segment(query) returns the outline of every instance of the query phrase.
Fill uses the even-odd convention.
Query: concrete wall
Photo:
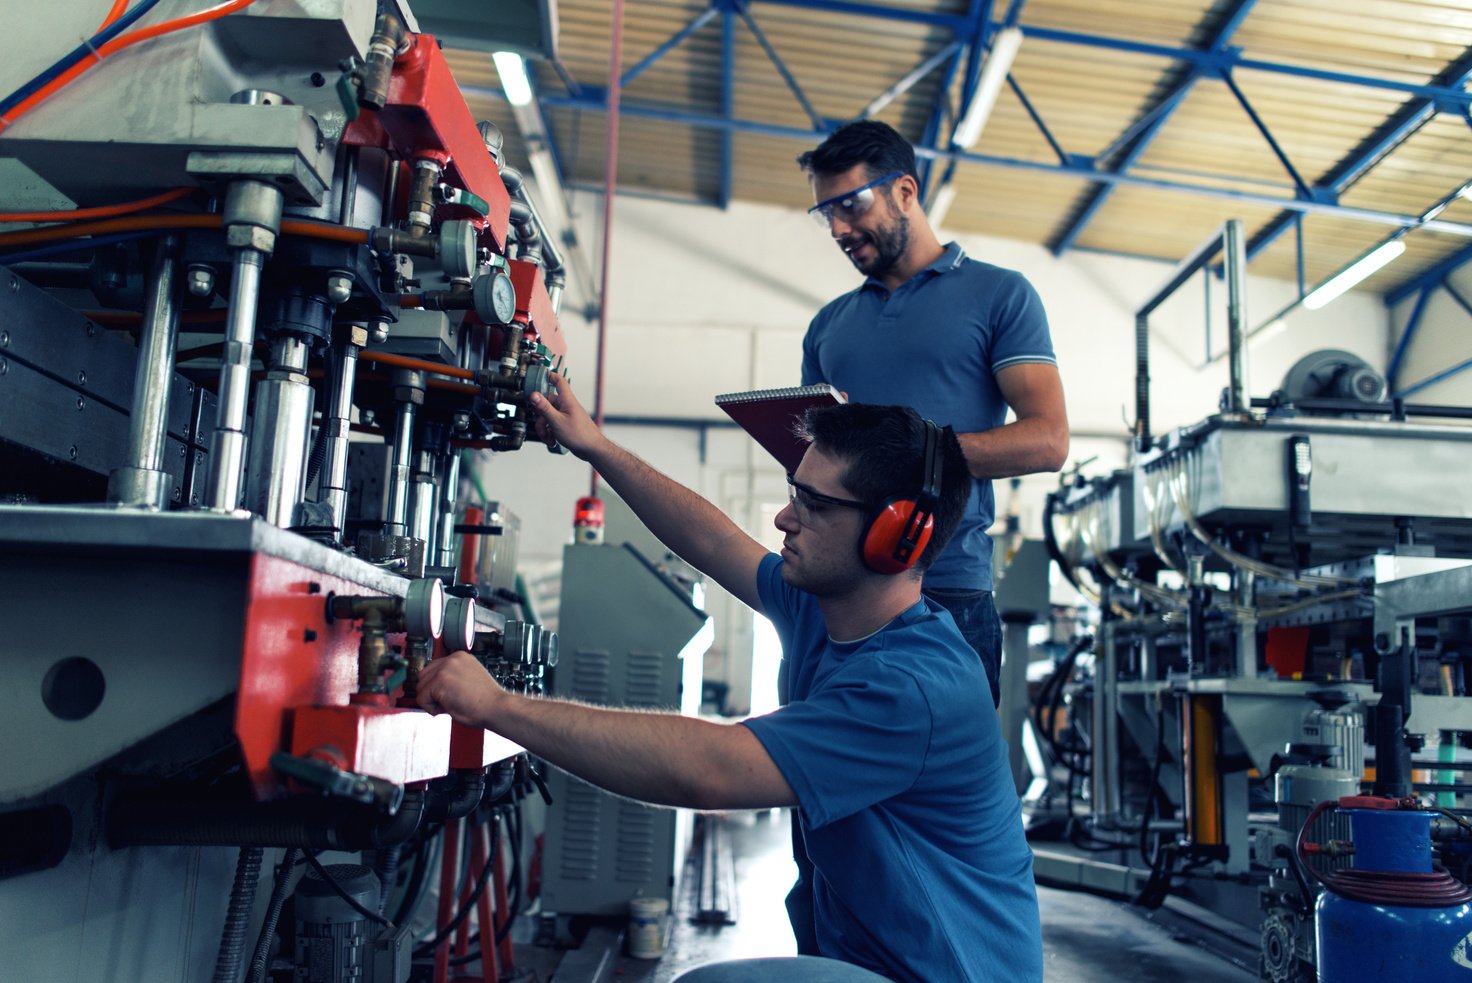
[[[727,210],[621,197],[615,203],[604,409],[606,416],[723,421],[711,398],[717,393],[798,383],[801,338],[810,318],[823,303],[861,282],[845,257],[801,212],[738,203]],[[1167,280],[1175,265],[1077,252],[1058,259],[1039,246],[967,235],[960,242],[976,258],[1022,271],[1038,289],[1048,310],[1073,429],[1072,462],[1097,458],[1085,471],[1099,473],[1124,463],[1129,422],[1134,418],[1134,310]],[[771,504],[786,500],[781,471],[739,430],[614,424],[607,431],[651,463],[706,495],[760,538],[770,535]],[[1198,276],[1152,318],[1152,429],[1157,433],[1213,413],[1228,377],[1225,359],[1207,365],[1206,299]],[[551,584],[562,545],[569,539],[573,502],[589,488],[587,466],[532,449],[490,463],[486,487],[523,517],[522,556],[531,575]],[[1248,348],[1248,394],[1266,396],[1298,357],[1322,347],[1346,348],[1383,370],[1387,357],[1387,314],[1378,297],[1351,293],[1318,312],[1296,311],[1283,326],[1256,337]],[[733,694],[746,691],[751,616],[719,591],[712,590],[709,605],[717,621],[717,643],[707,671],[731,682]],[[592,401],[595,352],[595,327],[570,310],[564,312],[574,387],[583,399]],[[1256,326],[1294,299],[1293,284],[1249,277],[1246,302],[1248,326]],[[1059,481],[1055,474],[1023,479],[1017,505],[1026,533],[1039,535],[1042,497]],[[1225,289],[1219,280],[1211,286],[1213,352],[1225,352]],[[585,194],[574,205],[582,216],[600,215],[600,200]],[[579,230],[596,269],[598,235],[592,226]],[[998,512],[1007,508],[1011,491],[998,488]]]

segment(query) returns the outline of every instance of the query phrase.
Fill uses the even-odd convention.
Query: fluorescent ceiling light
[[[507,100],[514,106],[526,106],[531,104],[533,97],[530,81],[526,69],[524,59],[517,53],[506,51],[496,51],[492,57]]]
[[[987,58],[983,66],[979,83],[963,116],[952,136],[952,145],[968,149],[976,144],[996,102],[1023,39],[1023,32],[1019,27],[1013,26],[1001,29],[994,38]]]
[[[936,191],[927,213],[929,224],[934,228],[939,228],[943,222],[945,217],[956,198],[957,192],[953,182],[947,182]]]
[[[1306,309],[1315,310],[1322,308],[1403,254],[1406,248],[1403,240],[1398,239],[1383,244],[1343,270],[1304,297],[1302,304]]]

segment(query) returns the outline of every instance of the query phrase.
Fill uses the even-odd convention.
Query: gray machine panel
[[[608,545],[572,545],[565,547],[559,629],[562,656],[554,679],[556,693],[589,702],[694,713],[699,704],[704,652],[710,641],[710,620],[681,590],[629,547]],[[600,791],[556,769],[548,780],[557,809],[549,811],[542,893],[543,910],[565,914],[624,915],[633,897],[662,897],[673,901],[692,827],[692,814],[686,810],[657,809]]]
[[[1146,482],[1163,467],[1182,461],[1190,478],[1192,506],[1198,519],[1210,526],[1259,529],[1267,533],[1265,560],[1287,562],[1289,486],[1286,463],[1288,438],[1296,434],[1308,435],[1312,450],[1311,527],[1293,533],[1297,542],[1311,544],[1317,562],[1332,562],[1365,556],[1396,545],[1395,516],[1413,519],[1416,543],[1431,545],[1442,555],[1472,555],[1472,510],[1462,490],[1472,483],[1472,429],[1370,421],[1306,418],[1241,422],[1217,418],[1172,436],[1166,449],[1140,461],[1135,482],[1134,535],[1148,541],[1150,526],[1144,495]],[[1408,481],[1406,475],[1436,475],[1435,480]],[[1172,502],[1170,523],[1180,522]]]

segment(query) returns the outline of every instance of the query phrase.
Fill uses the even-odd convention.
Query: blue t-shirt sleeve
[[[760,740],[792,788],[811,828],[818,828],[857,813],[908,790],[918,778],[931,740],[932,718],[929,705],[915,677],[877,658],[862,655],[851,658],[811,696],[744,723]]]
[[[1012,365],[1027,363],[1056,364],[1046,313],[1040,297],[1030,283],[1020,274],[1009,271],[1009,275],[999,287],[994,300],[990,354],[992,373]]]
[[[820,317],[815,317],[810,324],[802,342],[802,357],[800,385],[807,386],[827,382],[819,365],[816,348]]]

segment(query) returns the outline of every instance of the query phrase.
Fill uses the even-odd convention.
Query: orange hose
[[[102,31],[113,24],[123,13],[127,8],[129,0],[115,0],[105,19],[94,34]]]
[[[445,366],[437,363],[410,357],[375,351],[362,351],[358,357],[363,361],[428,372],[432,374],[474,381],[474,371],[457,367]]]
[[[356,245],[369,243],[370,233],[366,230],[315,222],[296,220],[286,220],[281,223],[282,234],[295,235],[337,241]]]
[[[165,231],[189,229],[211,229],[221,227],[223,221],[221,215],[191,214],[187,215],[153,215],[129,216],[92,222],[62,225],[0,233],[0,249],[86,236],[135,231]],[[282,222],[282,233],[326,239],[354,244],[367,244],[370,234],[363,230],[312,222],[289,220]]]
[[[193,214],[189,215],[153,215],[129,216],[104,220],[0,233],[0,249],[86,236],[120,232],[145,231],[163,231],[219,228],[223,222],[220,215]]]
[[[190,193],[194,189],[187,187],[182,187],[150,197],[120,204],[81,209],[44,211],[0,213],[0,222],[66,222],[106,218],[140,211],[176,200]]]
[[[90,59],[83,59],[19,103],[0,119],[0,133],[12,125],[15,121],[105,58],[136,43],[223,17],[249,6],[254,0],[229,0],[201,12],[149,27],[138,29],[114,39],[99,47]]]

